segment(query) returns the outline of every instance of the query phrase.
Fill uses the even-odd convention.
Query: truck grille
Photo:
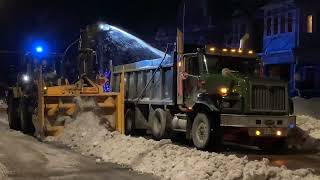
[[[281,112],[286,111],[286,104],[287,102],[286,98],[287,96],[286,91],[286,87],[284,86],[276,86],[256,85],[252,85],[252,90],[251,109],[252,111],[267,112]]]

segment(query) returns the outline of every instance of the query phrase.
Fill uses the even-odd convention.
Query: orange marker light
[[[215,48],[213,47],[208,50],[212,51],[215,51]]]
[[[250,50],[249,49],[248,54],[253,54],[253,52],[254,51]]]
[[[234,49],[231,50],[232,54],[233,53],[237,51]]]
[[[227,52],[229,50],[225,48],[221,50],[224,52]]]
[[[222,88],[220,88],[219,92],[221,96],[227,96],[228,94],[229,89],[224,87]]]

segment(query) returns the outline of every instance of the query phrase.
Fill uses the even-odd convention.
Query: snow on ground
[[[297,127],[298,128],[296,128],[290,132],[288,140],[289,148],[300,150],[313,151],[320,151],[320,120],[307,116],[301,115],[303,116],[297,116],[297,121],[296,119]]]
[[[131,168],[144,173],[151,173],[163,179],[181,180],[228,179],[262,180],[267,179],[320,179],[320,177],[313,174],[313,171],[309,169],[289,170],[285,167],[274,167],[269,165],[269,162],[266,158],[261,161],[249,161],[247,157],[239,158],[234,155],[226,155],[210,152],[199,151],[193,148],[179,146],[172,144],[170,140],[160,140],[162,141],[149,140],[139,137],[124,136],[116,132],[109,132],[96,114],[92,112],[81,112],[75,120],[66,125],[65,132],[60,136],[53,138],[48,138],[48,141],[52,141],[64,144],[84,155],[89,155],[94,156],[104,161],[117,163]],[[302,128],[311,129],[308,125],[301,123]]]
[[[6,179],[8,175],[8,171],[6,167],[6,166],[1,163],[0,164],[0,179]]]
[[[307,132],[310,136],[316,139],[320,139],[320,120],[307,116],[303,116],[298,116],[297,119],[297,123],[298,127],[299,127],[303,130]]]
[[[293,99],[294,107],[295,114],[299,116],[305,115],[308,116],[318,119],[320,119],[320,113],[319,109],[320,105],[320,98],[313,98],[307,99],[299,97],[295,97],[291,99]]]

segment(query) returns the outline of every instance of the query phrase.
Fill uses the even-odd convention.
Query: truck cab
[[[288,94],[288,86],[287,82],[273,79],[267,79],[262,76],[262,64],[252,50],[230,49],[223,48],[219,49],[212,46],[207,46],[204,50],[200,50],[196,53],[192,54],[185,54],[182,59],[178,64],[178,70],[180,74],[178,88],[178,96],[182,96],[179,103],[186,107],[191,112],[197,113],[205,108],[207,113],[216,115],[209,115],[214,122],[219,123],[216,127],[223,128],[225,132],[237,132],[241,129],[242,134],[247,134],[257,145],[261,146],[269,143],[260,143],[262,138],[269,141],[278,143],[286,138],[289,130],[295,126],[295,116],[291,115],[293,111],[292,106],[292,102]]]

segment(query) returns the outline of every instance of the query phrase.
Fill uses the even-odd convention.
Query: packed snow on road
[[[78,115],[77,118],[66,125],[65,132],[59,136],[54,138],[51,137],[46,140],[64,144],[84,155],[95,156],[98,162],[102,161],[118,163],[143,173],[151,173],[158,176],[162,179],[175,179],[179,180],[192,179],[273,179],[319,179],[320,177],[314,174],[312,169],[306,169],[290,170],[285,167],[274,167],[269,165],[269,159],[264,159],[261,161],[249,161],[247,157],[239,158],[234,155],[226,155],[210,152],[199,151],[194,148],[180,146],[172,144],[170,140],[164,140],[158,141],[147,139],[140,137],[133,137],[122,135],[116,132],[111,132],[106,129],[105,125],[95,113],[91,112],[83,112]],[[303,136],[298,141],[299,145],[291,148],[298,148],[303,149],[304,145],[310,148],[319,148],[319,143],[320,121],[305,116],[301,116],[296,120],[299,127],[293,135],[293,139],[298,136]]]

